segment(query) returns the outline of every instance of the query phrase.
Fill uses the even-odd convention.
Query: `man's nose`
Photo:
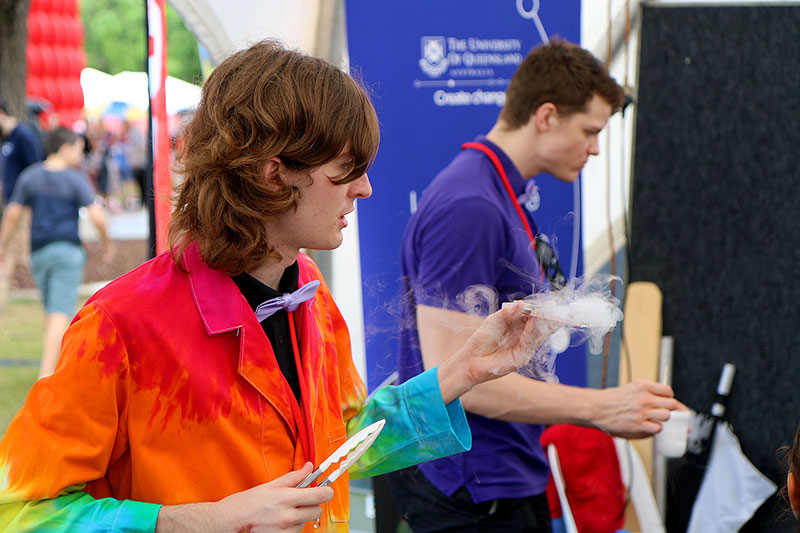
[[[360,198],[368,198],[372,193],[372,188],[367,174],[366,173],[351,183],[352,187],[351,191],[355,197]]]
[[[590,142],[589,149],[589,154],[592,155],[596,156],[600,154],[599,145],[599,141],[597,136],[594,136]]]

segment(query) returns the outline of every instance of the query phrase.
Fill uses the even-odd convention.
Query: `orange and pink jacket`
[[[302,361],[301,378],[302,400],[299,405],[281,371],[260,323],[230,277],[205,265],[195,245],[188,246],[180,269],[166,252],[101,289],[79,312],[65,336],[56,374],[37,382],[0,443],[0,529],[7,531],[154,531],[160,506],[217,500],[276,478],[311,461],[317,466],[351,434],[382,417],[388,419],[383,433],[350,472],[355,477],[371,476],[469,449],[472,440],[460,402],[443,405],[435,368],[400,386],[380,389],[365,403],[366,390],[352,363],[348,330],[323,280],[314,298],[294,312]],[[308,531],[348,531],[349,479],[345,474],[334,483],[335,498],[324,506],[320,530],[307,523]],[[322,276],[314,263],[301,253],[299,286]],[[297,431],[307,431],[312,437],[311,451],[304,450]]]

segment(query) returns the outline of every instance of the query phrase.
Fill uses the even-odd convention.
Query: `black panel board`
[[[785,476],[776,457],[777,447],[790,443],[800,418],[800,168],[800,7],[796,2],[777,5],[669,6],[643,5],[631,208],[630,279],[657,282],[664,294],[663,333],[675,337],[673,383],[677,396],[693,409],[708,412],[723,363],[735,362],[738,370],[727,412],[743,449],[754,465],[780,486]],[[792,531],[793,523],[775,518],[783,509],[773,497],[741,531]],[[689,510],[676,508],[677,476],[671,476],[669,490],[670,531],[678,531],[676,516]]]

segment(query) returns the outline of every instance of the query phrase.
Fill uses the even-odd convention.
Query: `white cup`
[[[672,410],[668,420],[662,424],[662,431],[654,435],[655,448],[656,452],[666,457],[682,457],[686,451],[687,445],[689,427],[692,417],[692,411],[686,411]]]

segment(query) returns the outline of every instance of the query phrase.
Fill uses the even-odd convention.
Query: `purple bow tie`
[[[313,298],[317,289],[320,284],[320,280],[313,280],[291,293],[284,293],[282,296],[271,299],[259,305],[255,310],[255,314],[260,323],[264,320],[283,308],[289,312],[293,312],[298,308],[300,304]]]

